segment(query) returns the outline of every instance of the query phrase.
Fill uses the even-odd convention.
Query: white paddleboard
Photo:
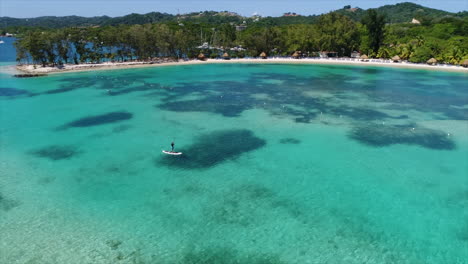
[[[163,150],[161,151],[165,154],[172,155],[182,155],[182,152],[175,152]]]

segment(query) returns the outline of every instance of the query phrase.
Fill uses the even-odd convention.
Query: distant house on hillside
[[[248,27],[244,24],[240,24],[242,25],[237,25],[236,27],[236,31],[242,31],[246,29]]]
[[[420,24],[422,23],[418,20],[414,18],[413,18],[411,22],[413,24]]]
[[[283,16],[284,17],[293,17],[300,16],[300,15],[294,12],[286,12],[288,13],[284,13]]]
[[[239,46],[237,46],[229,49],[232,51],[244,51],[247,49],[243,48],[240,44]]]
[[[342,8],[345,10],[351,12],[355,12],[359,10],[359,8],[352,8],[351,5],[347,5]]]

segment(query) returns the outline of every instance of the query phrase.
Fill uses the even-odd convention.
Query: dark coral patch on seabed
[[[19,202],[15,200],[9,199],[3,196],[1,192],[0,195],[0,210],[4,211],[8,211],[20,205],[20,203]]]
[[[300,144],[301,142],[300,140],[293,138],[284,138],[280,139],[279,143],[284,144]]]
[[[257,253],[242,253],[230,248],[205,248],[200,250],[187,250],[184,255],[182,260],[180,262],[176,262],[176,264],[287,264],[281,260],[278,255],[273,255]]]
[[[69,159],[73,157],[79,153],[79,152],[76,147],[72,146],[56,145],[51,145],[35,150],[31,151],[30,154],[31,154],[38,157],[45,158],[55,161],[60,160]]]
[[[12,97],[26,95],[30,95],[32,94],[28,91],[23,89],[11,88],[0,88],[0,97]]]
[[[363,93],[365,85],[356,85],[348,84],[347,89],[343,89],[342,85],[345,80],[343,76],[329,74],[328,78],[306,78],[288,74],[253,74],[246,82],[232,81],[220,81],[193,83],[178,83],[172,90],[158,90],[163,99],[162,103],[154,106],[160,109],[177,112],[209,112],[219,114],[228,117],[237,117],[244,111],[257,108],[265,109],[274,115],[289,114],[296,123],[309,123],[316,118],[317,114],[321,112],[337,116],[343,116],[358,120],[373,121],[387,118],[394,119],[404,119],[409,117],[404,115],[394,117],[374,109],[360,107],[349,104],[336,106],[320,98],[304,97],[302,93],[306,91],[322,92],[337,97],[344,91],[352,91]],[[175,100],[191,94],[203,92],[205,96],[202,98],[186,100]],[[282,84],[266,83],[262,80],[280,80]],[[268,94],[268,98],[257,98],[254,94]],[[287,105],[298,105],[303,109],[292,108]],[[283,87],[288,87],[287,92]]]
[[[166,155],[156,162],[157,165],[160,164],[172,167],[172,166],[189,169],[200,169],[209,168],[217,165],[220,163],[238,158],[243,154],[263,147],[266,143],[266,141],[257,137],[249,130],[225,130],[223,131],[216,131],[212,133],[203,135],[197,139],[195,143],[187,147],[184,147],[178,150],[183,152],[184,154],[180,156],[170,156]]]
[[[131,113],[126,112],[122,111],[123,112],[113,112],[100,115],[84,117],[71,122],[59,127],[59,129],[64,129],[72,127],[86,127],[102,125],[112,123],[116,123],[122,121],[131,119],[134,115]]]
[[[78,88],[66,87],[62,87],[64,88],[59,88],[51,90],[45,91],[44,94],[55,94],[67,92],[72,91]]]
[[[349,134],[350,138],[358,141],[367,145],[379,147],[397,144],[418,145],[427,148],[441,150],[453,150],[456,146],[453,140],[445,133],[441,131],[418,127],[414,127],[406,125],[402,126],[390,126],[373,124],[372,126],[362,126],[354,128]]]

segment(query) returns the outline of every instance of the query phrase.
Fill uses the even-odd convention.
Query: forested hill
[[[185,21],[207,23],[227,23],[231,22],[238,23],[242,23],[246,18],[231,12],[225,12],[205,11],[181,15],[179,16],[165,13],[155,12],[144,14],[137,14],[133,13],[125,16],[117,17],[100,16],[94,17],[67,16],[61,17],[53,16],[49,16],[33,18],[25,18],[23,19],[7,17],[0,17],[0,27],[6,28],[9,27],[19,27],[24,26],[52,28],[79,27],[117,25],[125,24],[129,25],[155,23],[168,22]]]
[[[414,18],[421,20],[436,20],[441,19],[447,17],[466,17],[468,12],[453,13],[441,10],[426,7],[408,2],[404,3],[400,3],[393,5],[387,5],[380,7],[376,9],[380,14],[384,14],[388,23],[397,23],[410,22]],[[360,20],[364,14],[364,10],[359,9],[355,16],[355,20]],[[344,14],[344,12],[341,13]]]
[[[155,12],[144,14],[130,14],[125,16],[117,17],[100,16],[94,17],[66,16],[62,17],[50,16],[23,19],[7,17],[0,17],[0,28],[27,26],[50,28],[78,27],[116,25],[125,24],[129,25],[166,22],[190,22],[211,23],[216,24],[233,22],[239,24],[245,21],[251,22],[255,19],[241,16],[235,13],[224,11],[225,12],[206,11],[181,15],[179,16],[165,13]],[[432,20],[439,20],[448,17],[468,17],[468,12],[466,11],[455,13],[429,8],[412,3],[406,2],[393,5],[387,5],[377,8],[376,11],[385,15],[388,23],[396,23],[409,22],[414,18],[421,21]],[[318,16],[313,15],[311,16],[279,17],[265,17],[258,20],[258,23],[266,26],[277,26],[291,24],[311,24],[317,21]],[[356,21],[360,21],[366,11],[357,7],[346,6],[343,8],[335,11]]]
[[[173,15],[155,12],[145,14],[132,14],[120,17],[113,18],[108,16],[84,17],[78,16],[65,16],[61,17],[53,16],[46,16],[34,18],[22,18],[0,17],[0,26],[5,28],[7,27],[28,26],[35,27],[56,28],[75,27],[98,26],[124,24],[141,24],[170,21],[175,19]]]

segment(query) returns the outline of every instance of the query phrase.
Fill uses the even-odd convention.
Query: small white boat
[[[5,42],[2,40],[0,40],[0,44],[3,44]]]

